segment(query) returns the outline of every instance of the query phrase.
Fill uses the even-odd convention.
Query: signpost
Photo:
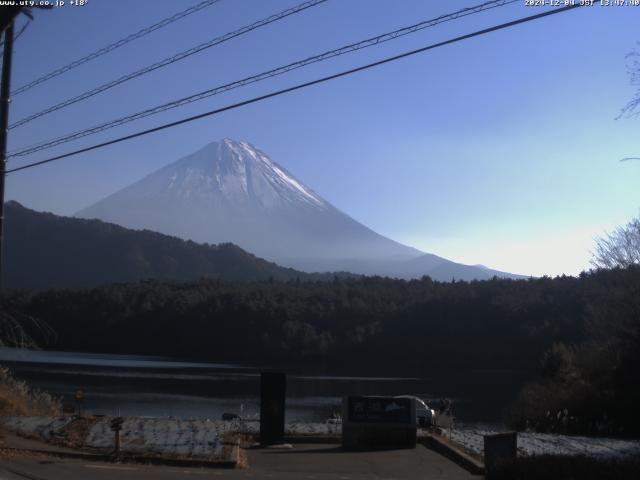
[[[352,422],[377,423],[409,423],[411,419],[411,401],[407,398],[379,397],[348,397],[347,405],[348,407],[348,419]]]
[[[343,398],[343,421],[342,434],[343,446],[347,448],[377,447],[396,448],[415,448],[417,439],[416,410],[415,400],[411,398],[401,398],[374,396],[352,396]]]
[[[77,415],[81,417],[82,415],[82,405],[84,401],[84,393],[81,389],[77,389],[74,396],[76,404]]]
[[[111,420],[110,425],[111,429],[115,434],[115,448],[114,453],[117,457],[120,453],[120,432],[122,429],[122,425],[124,421],[123,417],[116,417]]]
[[[64,400],[62,406],[62,410],[64,415],[72,415],[76,413],[76,408],[75,406],[72,402]]]

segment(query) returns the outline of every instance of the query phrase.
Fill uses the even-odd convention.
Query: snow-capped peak
[[[215,142],[181,161],[174,164],[167,183],[167,189],[172,190],[174,195],[182,198],[194,197],[211,199],[217,197],[244,204],[251,203],[269,209],[281,206],[294,206],[301,203],[316,208],[324,209],[329,206],[323,199],[261,151],[248,142],[225,138],[219,142]]]

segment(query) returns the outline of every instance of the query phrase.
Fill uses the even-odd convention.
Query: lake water
[[[194,362],[165,358],[122,355],[20,350],[0,348],[0,364],[10,367],[16,376],[35,387],[72,402],[76,389],[83,389],[85,399],[83,405],[85,411],[97,414],[137,416],[169,416],[219,419],[224,412],[252,415],[259,413],[260,366]],[[513,373],[505,372],[476,372],[454,375],[450,373],[423,378],[360,376],[341,376],[331,372],[309,374],[288,368],[286,417],[288,421],[323,421],[341,410],[341,398],[347,395],[394,395],[411,394],[423,398],[429,405],[444,397],[454,399],[456,417],[467,422],[499,422],[503,409],[515,394]]]

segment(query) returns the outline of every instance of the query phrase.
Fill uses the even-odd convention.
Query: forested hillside
[[[58,333],[43,346],[60,349],[188,356],[221,360],[242,360],[359,361],[376,367],[383,364],[416,371],[433,368],[516,368],[537,369],[542,351],[559,341],[574,342],[582,339],[586,319],[593,307],[608,291],[607,279],[615,280],[628,272],[604,272],[580,278],[567,277],[521,281],[508,280],[444,283],[429,280],[403,281],[374,277],[359,279],[337,279],[327,282],[233,282],[208,280],[186,283],[155,281],[109,285],[89,290],[55,290],[38,293],[14,293],[5,299],[13,308],[47,323]]]
[[[7,202],[6,209],[4,285],[10,288],[85,288],[115,282],[127,282],[151,278],[183,281],[194,280],[204,277],[234,280],[257,280],[273,278],[279,280],[324,278],[282,267],[259,258],[232,244],[204,245],[149,231],[133,230],[96,220],[88,220],[37,212],[26,208],[16,202]]]

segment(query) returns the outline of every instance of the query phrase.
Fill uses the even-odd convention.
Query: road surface
[[[218,479],[240,479],[362,480],[366,479],[387,480],[423,479],[427,480],[459,480],[482,479],[472,475],[451,461],[421,445],[415,449],[369,452],[346,452],[332,444],[300,444],[291,449],[258,449],[246,451],[249,467],[240,469],[203,469],[106,463],[61,459],[50,457],[17,456],[0,460],[0,480],[84,480],[88,479],[105,480],[109,479],[126,480],[159,480],[213,478]]]

